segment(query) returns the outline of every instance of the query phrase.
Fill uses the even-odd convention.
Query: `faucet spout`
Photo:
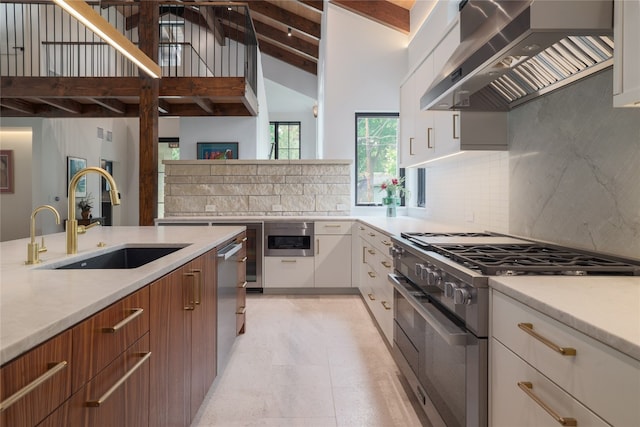
[[[68,218],[66,222],[67,254],[73,254],[77,253],[78,225],[76,217],[76,201],[75,193],[79,182],[82,177],[90,173],[97,173],[106,179],[110,186],[110,197],[112,205],[120,205],[120,199],[116,183],[112,176],[104,169],[97,167],[87,167],[79,171],[74,175],[69,184],[68,214]]]
[[[26,264],[36,264],[40,262],[39,257],[39,253],[46,249],[44,246],[44,237],[43,239],[43,243],[41,248],[35,241],[35,223],[36,215],[41,211],[46,210],[50,210],[55,216],[56,220],[56,224],[60,224],[60,217],[58,212],[53,206],[49,205],[42,205],[33,210],[30,219],[30,242],[28,245],[28,255],[27,259]]]

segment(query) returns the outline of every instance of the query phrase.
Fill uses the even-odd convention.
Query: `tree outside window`
[[[382,199],[385,195],[380,191],[380,187],[383,182],[391,179],[400,177],[397,160],[397,150],[399,113],[356,113],[356,205],[367,206],[382,204]]]
[[[270,122],[270,132],[271,148],[269,158],[272,159],[300,159],[300,122]]]

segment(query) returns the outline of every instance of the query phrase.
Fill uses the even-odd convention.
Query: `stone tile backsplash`
[[[306,215],[333,216],[350,214],[351,186],[350,172],[351,160],[185,160],[183,161],[165,161],[165,217],[178,216],[240,216],[263,215],[285,216]]]

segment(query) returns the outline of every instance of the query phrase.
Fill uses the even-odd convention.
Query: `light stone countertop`
[[[240,225],[213,227],[97,227],[78,237],[78,254],[66,255],[66,233],[58,233],[45,236],[45,241],[48,251],[40,254],[41,263],[36,265],[26,265],[28,238],[0,243],[0,365],[4,363],[65,330],[114,302],[141,288],[209,250],[224,243],[246,228]],[[177,245],[186,243],[190,245],[138,268],[115,270],[56,270],[50,268],[66,263],[109,251],[128,244],[163,245]],[[99,241],[107,245],[103,248],[96,247]]]
[[[612,347],[635,359],[640,361],[640,277],[622,276],[592,276],[588,277],[562,276],[512,276],[491,278],[489,284],[492,288],[505,294],[594,339]]]

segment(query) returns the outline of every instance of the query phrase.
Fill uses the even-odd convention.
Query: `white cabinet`
[[[351,241],[351,229],[352,223],[349,221],[317,221],[315,224],[316,251],[315,258],[315,287],[320,288],[325,287],[351,287],[351,272],[352,264]]]
[[[363,224],[358,224],[359,238],[360,244],[357,263],[360,271],[360,291],[370,311],[390,346],[393,342],[393,288],[386,277],[393,269],[393,263],[387,249],[392,245],[389,236]]]
[[[413,145],[415,141],[415,115],[417,111],[416,106],[418,102],[415,87],[415,74],[412,74],[402,85],[400,89],[400,124],[399,155],[398,163],[400,167],[406,167],[412,163],[414,159]]]
[[[579,426],[594,425],[607,425],[626,426],[637,425],[640,418],[640,361],[631,358],[573,329],[494,290],[492,294],[491,350],[491,426],[527,426],[558,425],[532,396],[537,397],[560,416],[576,419]]]
[[[640,107],[640,0],[615,0],[614,5],[614,39],[615,43],[614,54],[614,94],[613,101],[614,107]]]
[[[264,257],[264,284],[265,288],[312,288],[314,285],[314,257]]]

